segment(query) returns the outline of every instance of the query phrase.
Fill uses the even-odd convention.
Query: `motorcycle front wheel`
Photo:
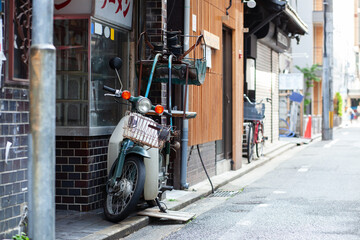
[[[122,173],[120,177],[116,179],[116,183],[110,187],[108,186],[105,200],[104,205],[104,213],[107,219],[113,222],[118,222],[124,219],[134,210],[143,191],[145,179],[145,167],[142,158],[138,156],[132,155],[125,159],[123,168]]]

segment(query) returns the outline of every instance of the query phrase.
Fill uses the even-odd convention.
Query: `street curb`
[[[79,240],[115,240],[126,236],[146,226],[150,223],[150,217],[144,216],[138,216],[137,215],[129,217],[120,223],[116,224],[82,238]],[[253,161],[250,166],[245,169],[241,169],[215,176],[211,178],[214,186],[214,191],[234,180],[239,178],[271,161],[272,159],[289,150],[296,147],[297,145],[293,143],[287,143],[274,149],[266,154],[263,159]],[[169,205],[169,210],[177,211],[199,200],[212,194],[211,187],[207,179],[187,191],[191,191],[190,196],[185,196],[173,202],[166,201],[166,204]],[[226,174],[226,177],[223,176]]]

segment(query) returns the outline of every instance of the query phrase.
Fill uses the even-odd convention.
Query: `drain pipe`
[[[55,108],[56,58],[55,60],[56,52],[53,43],[53,22],[54,0],[33,0],[32,42],[30,50],[30,62],[29,66],[30,80],[30,124],[31,138],[30,142],[31,148],[31,164],[30,168],[32,177],[29,195],[31,205],[30,208],[31,212],[29,225],[31,234],[29,238],[38,240],[55,239],[55,128]]]
[[[180,188],[183,189],[188,189],[189,185],[186,181],[187,179],[187,163],[188,141],[188,120],[184,118],[183,121],[182,133],[181,146],[181,159],[180,180]],[[189,48],[189,37],[185,37],[190,34],[190,0],[185,0],[184,3],[184,36],[185,34],[184,41],[184,52],[186,52]],[[183,86],[183,98],[186,99],[186,106],[184,106],[185,110],[188,111],[188,93],[186,90],[185,86]]]

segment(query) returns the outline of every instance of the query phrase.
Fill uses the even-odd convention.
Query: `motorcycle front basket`
[[[154,148],[161,148],[168,139],[170,132],[170,126],[160,125],[150,118],[144,116],[140,114],[132,112],[126,112],[129,116],[128,123],[124,127],[124,131],[123,136],[133,141],[133,142],[148,146]]]

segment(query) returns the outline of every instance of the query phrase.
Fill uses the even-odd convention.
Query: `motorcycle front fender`
[[[115,168],[116,168],[114,175],[109,177],[115,182],[116,177],[121,176],[122,169],[126,156],[131,154],[138,155],[144,157],[145,171],[144,197],[145,200],[153,200],[157,197],[158,193],[159,169],[159,150],[154,148],[149,148],[151,149],[146,150],[142,147],[137,145],[129,146],[127,142],[121,150],[117,159]],[[129,141],[128,139],[124,141]]]
[[[131,148],[132,149],[127,150],[126,155],[133,154],[139,155],[145,158],[150,158],[150,156],[148,152],[142,147],[137,145],[136,145]]]
[[[155,148],[151,148],[147,150],[146,150],[142,147],[135,145],[135,146],[128,150],[126,155],[133,154],[139,155],[145,158],[144,161],[146,175],[145,173],[144,195],[144,199],[147,200],[153,200],[158,196],[159,166],[159,150]]]
[[[134,144],[131,140],[127,139],[125,139],[123,143],[118,156],[112,168],[115,168],[113,173],[114,174],[108,177],[114,180],[122,175],[122,170],[126,156],[131,155],[138,155],[145,158],[150,158],[150,156],[144,148]]]

